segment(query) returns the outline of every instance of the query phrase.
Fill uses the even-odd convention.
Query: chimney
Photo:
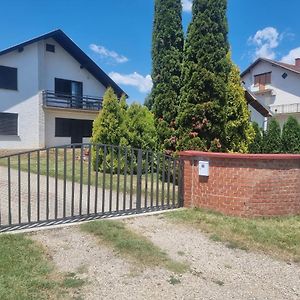
[[[296,67],[300,67],[300,58],[296,58],[295,61],[295,65]]]

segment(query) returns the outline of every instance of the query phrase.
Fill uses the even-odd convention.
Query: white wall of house
[[[266,89],[271,89],[272,91],[268,91],[264,93],[255,93],[256,98],[263,104],[268,107],[269,107],[271,111],[280,110],[281,108],[277,106],[299,103],[300,106],[300,74],[296,74],[296,73],[264,61],[261,61],[256,65],[246,74],[241,78],[245,83],[246,88],[253,92],[257,92],[257,87],[254,86],[254,76],[260,74],[268,72],[272,72],[271,77],[271,84],[266,86]],[[298,119],[300,123],[300,113],[292,113],[290,114],[274,114],[274,116],[282,125],[288,117],[290,115]],[[251,116],[251,119],[256,122],[260,125],[262,124],[263,117],[260,116],[254,111]],[[285,80],[282,76],[284,72],[288,75]]]
[[[41,75],[40,90],[49,90],[54,91],[54,86],[55,78],[59,78],[64,79],[82,82],[83,84],[83,94],[86,95],[98,97],[102,97],[104,95],[106,88],[94,77],[85,69],[80,67],[80,63],[76,60],[66,51],[57,43],[52,39],[47,40],[38,42],[41,49],[45,49],[46,43],[49,43],[55,45],[55,53],[44,51],[40,51],[45,55],[41,55],[40,60],[40,64],[43,65],[43,72]]]
[[[58,108],[56,113],[47,111],[43,106],[41,91],[46,90],[54,91],[55,87],[55,78],[58,78],[82,82],[83,84],[83,94],[91,96],[100,97],[104,95],[106,88],[91,74],[85,69],[80,67],[80,63],[76,60],[55,41],[52,39],[44,40],[25,46],[23,52],[14,51],[0,56],[0,65],[17,68],[18,70],[18,91],[0,89],[0,112],[5,112],[18,113],[18,136],[0,136],[0,149],[26,149],[39,148],[47,146],[53,146],[70,143],[71,138],[57,138],[54,136],[55,128],[55,116],[66,118],[93,120],[97,114],[96,112],[72,111],[61,112]],[[55,53],[45,51],[47,43],[55,45]],[[89,139],[84,139],[85,143]]]
[[[21,148],[25,149],[36,148],[40,146],[39,141],[39,110],[40,104],[38,95],[38,49],[37,44],[32,44],[24,48],[23,52],[14,51],[0,56],[0,65],[17,68],[18,86],[18,91],[0,89],[0,112],[17,113],[18,115],[18,136],[12,136],[0,135],[0,149],[17,149]]]

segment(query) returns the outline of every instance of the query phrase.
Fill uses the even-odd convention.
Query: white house
[[[269,110],[271,116],[277,119],[282,127],[289,116],[294,116],[300,123],[300,59],[296,59],[294,65],[284,63],[262,58],[259,58],[244,71],[241,75],[242,80],[246,89],[257,99],[260,104]],[[259,124],[262,128],[266,128],[268,118],[252,107],[249,107],[251,111],[251,119]]]
[[[86,142],[91,135],[93,121],[101,108],[103,95],[107,87],[111,86],[119,97],[124,94],[123,90],[61,30],[56,30],[4,50],[0,52],[0,149],[30,149],[74,143]]]

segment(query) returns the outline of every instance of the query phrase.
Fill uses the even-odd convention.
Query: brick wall
[[[254,155],[211,153],[207,153],[192,151],[180,152],[181,157],[184,161],[184,203],[185,207],[199,207],[211,209],[230,215],[245,216],[268,216],[291,215],[300,214],[300,155]],[[209,161],[209,177],[202,177],[198,175],[198,160]]]

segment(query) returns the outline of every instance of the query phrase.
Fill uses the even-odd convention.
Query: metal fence
[[[179,159],[159,153],[137,149],[108,145],[75,144],[64,146],[42,149],[4,156],[0,158],[0,232],[38,226],[43,226],[94,219],[113,216],[176,208],[182,206],[182,164]]]

